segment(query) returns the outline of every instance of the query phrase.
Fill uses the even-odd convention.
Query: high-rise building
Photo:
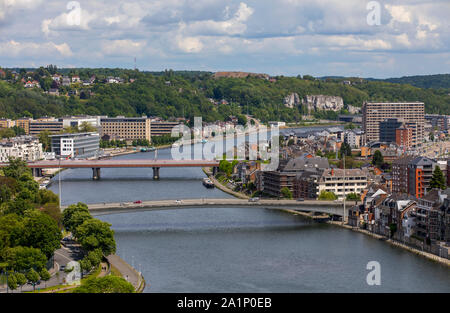
[[[375,103],[365,102],[362,109],[363,115],[363,129],[365,132],[367,142],[376,141],[380,141],[380,123],[389,118],[402,118],[408,127],[412,129],[412,146],[420,146],[423,140],[424,132],[424,116],[425,114],[423,102],[412,102],[390,103]]]
[[[145,139],[151,142],[151,119],[146,117],[135,118],[123,117],[117,117],[115,118],[101,118],[101,126],[102,130],[101,134],[102,138],[105,136],[112,138],[127,140]]]

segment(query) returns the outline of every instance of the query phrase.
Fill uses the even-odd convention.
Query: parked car
[[[302,202],[306,200],[303,198],[298,198],[297,201]]]
[[[134,201],[134,204],[142,204],[142,201],[140,200],[136,200],[138,201]]]
[[[257,197],[252,197],[254,198],[250,198],[249,201],[250,202],[257,202],[261,199]]]

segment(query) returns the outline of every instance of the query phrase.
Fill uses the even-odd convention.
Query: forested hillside
[[[450,74],[440,74],[436,75],[412,76],[397,78],[390,78],[383,81],[394,83],[405,84],[409,84],[421,88],[448,89],[450,92]]]
[[[446,90],[424,89],[405,84],[399,84],[377,81],[361,81],[348,85],[336,80],[316,80],[310,76],[298,77],[275,77],[271,81],[255,77],[214,79],[211,72],[175,72],[171,71],[146,73],[131,70],[109,69],[72,69],[57,71],[66,75],[78,75],[83,79],[96,75],[96,82],[89,86],[75,84],[70,86],[60,87],[60,96],[47,95],[41,88],[25,89],[22,82],[16,80],[0,81],[0,117],[8,118],[54,116],[73,114],[141,116],[139,115],[158,116],[167,119],[182,117],[202,116],[205,121],[225,120],[231,115],[251,114],[264,121],[274,120],[295,121],[301,120],[303,111],[298,107],[290,108],[283,106],[283,98],[292,93],[297,93],[301,98],[307,95],[321,95],[340,96],[344,99],[345,105],[361,106],[364,101],[425,101],[427,113],[450,114],[450,97]],[[35,70],[33,78],[39,81],[51,80],[50,73],[45,69]],[[106,76],[115,76],[123,78],[125,82],[118,84],[108,84],[103,81]],[[316,117],[337,118],[338,114],[343,112],[317,112]],[[67,96],[67,92],[77,90],[77,95]]]

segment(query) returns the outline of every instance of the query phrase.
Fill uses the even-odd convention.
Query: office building
[[[408,128],[412,128],[412,146],[416,147],[422,145],[424,134],[424,103],[422,102],[383,103],[373,103],[365,102],[363,105],[363,129],[366,135],[367,142],[380,141],[380,123],[390,118],[402,118]]]
[[[152,120],[151,123],[151,136],[157,136],[168,135],[172,134],[172,130],[174,129],[177,133],[180,133],[180,128],[181,124],[177,122],[171,122],[156,120]]]
[[[129,141],[139,139],[145,139],[151,142],[151,120],[146,117],[137,118],[121,117],[117,117],[115,118],[101,118],[101,138],[106,137],[120,139]]]
[[[98,156],[100,137],[98,133],[70,133],[68,134],[60,134],[51,136],[51,149],[57,157],[86,158]]]
[[[62,131],[63,129],[63,122],[61,122],[55,119],[50,119],[44,118],[46,119],[32,120],[29,123],[29,134],[32,135],[39,135],[42,131],[47,131],[51,133],[57,133]]]

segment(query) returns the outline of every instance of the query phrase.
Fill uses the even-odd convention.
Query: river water
[[[252,208],[199,208],[183,210],[144,212],[102,216],[101,219],[112,224],[117,245],[117,254],[142,272],[147,282],[145,292],[450,292],[450,269],[421,257],[365,235],[330,225],[313,223],[301,217],[278,211]],[[152,169],[102,169],[102,180],[92,181],[92,170],[67,170],[61,173],[63,205],[80,202],[93,203],[161,199],[222,198],[230,196],[216,189],[207,189],[202,186],[203,172],[199,169],[168,169],[162,168],[160,181],[152,181]],[[381,286],[370,286],[366,283],[367,265],[372,260],[381,264]],[[119,157],[124,159],[155,158],[154,153],[141,153]],[[157,158],[170,158],[169,150],[160,150]],[[58,193],[58,178],[54,177],[51,190]]]

